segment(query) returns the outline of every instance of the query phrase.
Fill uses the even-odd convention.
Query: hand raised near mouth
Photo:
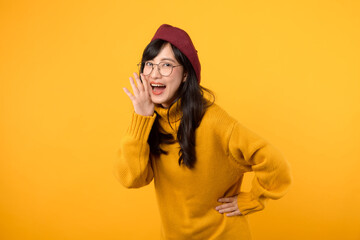
[[[128,95],[133,104],[135,112],[140,115],[147,116],[152,116],[154,113],[154,108],[155,106],[151,99],[150,92],[149,94],[150,88],[150,86],[148,82],[143,76],[141,73],[141,81],[139,77],[135,72],[134,74],[133,74],[137,84],[137,87],[135,84],[134,80],[131,76],[130,79],[130,83],[133,90],[133,95],[127,88],[123,87],[124,92]]]

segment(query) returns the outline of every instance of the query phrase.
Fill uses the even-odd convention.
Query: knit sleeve
[[[251,131],[240,124],[236,123],[233,128],[229,142],[229,152],[233,160],[243,169],[249,169],[255,172],[250,192],[240,192],[237,198],[238,200],[238,207],[241,213],[244,215],[258,211],[263,209],[268,199],[280,199],[287,191],[292,179],[288,162],[284,159],[281,153],[274,147]]]
[[[132,118],[130,125],[121,140],[114,168],[116,178],[127,188],[138,188],[149,184],[153,178],[153,172],[150,160],[150,148],[147,142],[151,129],[156,117],[156,113],[152,116],[145,116],[139,115],[134,112]]]

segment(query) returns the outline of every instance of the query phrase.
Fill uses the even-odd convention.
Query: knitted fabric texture
[[[154,182],[161,219],[161,240],[178,239],[182,240],[227,239],[238,239],[247,240],[251,239],[250,229],[248,225],[246,215],[262,210],[265,206],[268,199],[278,199],[286,193],[291,181],[291,177],[289,165],[278,150],[253,132],[242,125],[230,116],[216,104],[209,107],[196,131],[196,147],[197,158],[194,169],[189,170],[186,166],[178,164],[179,143],[160,145],[169,154],[157,156],[152,155],[147,141],[156,117],[162,129],[175,137],[180,123],[179,116],[175,103],[170,110],[170,125],[167,116],[167,109],[156,106],[154,116],[142,116],[134,113],[128,129],[122,138],[115,167],[115,174],[120,182],[127,188],[139,188]],[[222,197],[229,197],[237,194],[238,207],[242,215],[229,217],[216,211],[215,207],[221,204],[217,200]],[[244,173],[251,171],[255,174],[250,192],[240,192]]]

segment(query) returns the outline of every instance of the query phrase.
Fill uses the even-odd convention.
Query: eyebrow
[[[175,63],[176,63],[173,59],[169,58],[162,58],[161,61],[166,60],[171,61]]]

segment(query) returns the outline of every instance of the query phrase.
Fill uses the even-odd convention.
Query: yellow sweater
[[[156,106],[154,116],[143,116],[133,113],[132,120],[127,132],[121,141],[115,168],[117,178],[126,188],[137,188],[149,184],[153,179],[162,222],[161,239],[187,240],[194,239],[204,240],[251,239],[249,228],[246,215],[263,209],[267,199],[277,199],[283,196],[286,192],[291,180],[289,165],[275,148],[254,133],[237,122],[216,104],[208,108],[196,132],[196,155],[197,159],[194,169],[189,169],[183,165],[179,166],[178,161],[179,144],[161,145],[162,149],[167,150],[169,155],[151,156],[147,140],[155,118],[159,117],[159,122],[166,132],[172,134],[175,138],[182,113],[176,111],[177,102],[170,110],[171,127],[167,120],[167,110]],[[238,207],[243,215],[230,217],[216,211],[215,207],[221,204],[217,200],[222,197],[232,196],[238,194]],[[255,175],[251,191],[247,193],[243,192],[239,193],[244,172],[254,171]]]

